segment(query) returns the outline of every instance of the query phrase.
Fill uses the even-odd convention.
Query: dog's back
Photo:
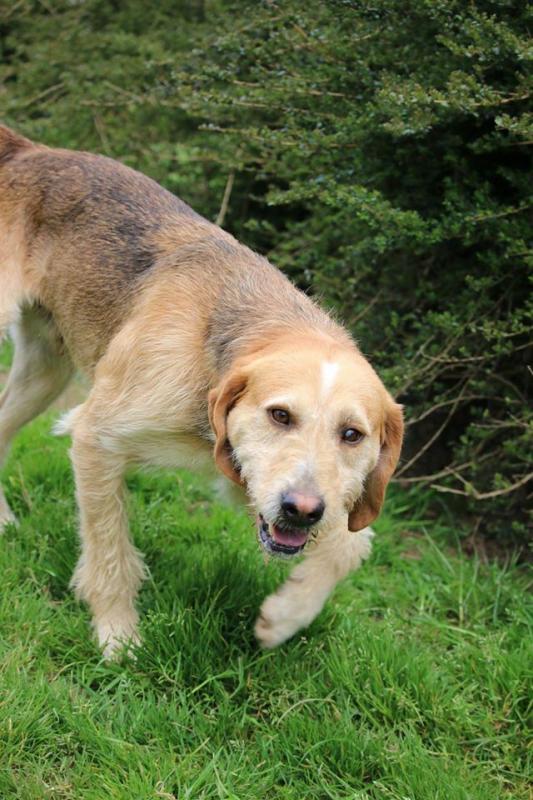
[[[29,147],[33,146],[31,141],[13,131],[6,126],[0,124],[0,166],[7,162],[17,153]]]
[[[347,338],[337,326],[274,267],[149,178],[107,157],[37,145],[0,125],[0,330],[16,318],[22,306],[39,305],[55,324],[75,365],[90,373],[129,314],[134,303],[152,277],[161,279],[161,270],[168,269],[159,285],[164,293],[170,278],[175,289],[170,294],[177,315],[182,296],[188,309],[187,327],[194,324],[208,331],[206,345],[220,364],[232,357],[233,345],[254,330],[264,335],[261,319],[295,322],[300,319],[327,328],[332,336]],[[196,299],[187,305],[186,296]]]
[[[182,201],[149,178],[109,158],[88,153],[50,148],[35,144],[4,126],[0,126],[0,234],[0,282],[4,290],[0,299],[0,329],[12,321],[18,307],[24,303],[38,302],[50,312],[75,359],[82,366],[94,365],[129,310],[139,280],[162,258],[174,250],[215,230],[222,236],[228,236],[205,220]]]

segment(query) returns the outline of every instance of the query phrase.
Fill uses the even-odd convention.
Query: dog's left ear
[[[220,384],[211,390],[208,395],[208,408],[209,420],[216,438],[214,452],[215,463],[220,471],[237,484],[242,486],[243,482],[233,456],[231,445],[227,436],[227,418],[229,413],[246,390],[247,374],[243,369],[236,369],[223,379]]]
[[[391,401],[383,427],[381,449],[377,465],[367,477],[363,493],[349,514],[348,521],[349,530],[355,532],[368,526],[379,514],[384,501],[387,486],[393,474],[400,456],[404,427],[402,406]]]

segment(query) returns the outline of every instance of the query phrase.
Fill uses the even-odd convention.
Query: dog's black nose
[[[307,527],[319,522],[323,515],[325,508],[325,504],[322,498],[316,496],[294,491],[283,493],[281,500],[281,510],[283,519],[288,525],[300,527]]]

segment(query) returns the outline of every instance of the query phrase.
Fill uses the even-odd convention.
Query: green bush
[[[262,2],[148,3],[88,0],[80,5],[50,0],[45,4],[24,2],[8,7],[0,26],[0,95],[7,122],[50,144],[103,151],[149,173],[252,246],[265,253],[305,289],[317,294],[345,320],[396,396],[407,405],[408,435],[398,480],[432,485],[451,509],[468,515],[470,529],[489,531],[508,543],[525,542],[527,520],[526,507],[532,467],[532,416],[529,407],[532,312],[529,236],[531,129],[529,7],[512,0],[463,3],[453,0],[353,0]]]

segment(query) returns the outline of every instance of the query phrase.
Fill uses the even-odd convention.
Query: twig
[[[460,358],[450,356],[446,357],[438,356],[427,356],[422,353],[423,357],[430,359],[435,363],[442,363],[455,365],[485,361],[494,357],[490,352],[485,355],[473,356]]]
[[[123,89],[121,86],[117,85],[107,79],[104,84],[108,86],[116,92],[126,97],[139,103],[143,103],[143,98],[140,96],[128,90]]]
[[[105,131],[105,127],[100,116],[97,114],[93,114],[93,119],[96,130],[102,142],[104,149],[106,153],[111,153],[110,147],[109,140]]]
[[[224,222],[228,207],[234,182],[235,175],[235,171],[233,169],[228,176],[220,209],[215,221],[215,224],[222,227]]]
[[[533,140],[524,140],[526,141],[518,142],[513,142],[505,144],[499,146],[506,147],[528,146],[533,145]]]
[[[367,315],[367,314],[378,301],[383,293],[383,290],[379,290],[374,296],[372,300],[354,317],[350,319],[350,324],[354,325],[363,318]]]
[[[480,214],[473,216],[464,218],[464,222],[483,222],[489,220],[496,219],[516,214],[526,210],[530,208],[532,204],[525,204],[525,205],[510,209],[498,213]]]
[[[295,94],[315,96],[321,96],[344,97],[342,98],[351,97],[347,93],[341,92],[335,92],[331,91],[306,88],[299,88],[291,86],[290,89],[291,94]],[[235,85],[242,86],[254,89],[264,89],[264,84],[257,82],[241,81],[236,79],[231,81]],[[288,87],[283,86],[268,87],[272,91],[279,91],[286,95]]]
[[[43,99],[55,91],[64,87],[64,82],[60,82],[48,87],[44,90],[35,95],[22,104],[21,108],[27,108],[39,100]]]
[[[424,348],[432,342],[435,337],[434,335],[430,336],[428,340],[421,345],[418,350],[413,359],[413,362],[418,356],[422,356],[427,359],[427,362],[417,370],[415,369],[411,375],[403,385],[397,392],[398,396],[403,395],[414,382],[419,380],[421,376],[429,371],[442,357],[448,353],[453,346],[460,338],[460,334],[457,334],[448,341],[445,348],[442,352],[439,357],[435,357],[427,356],[424,352]]]
[[[449,422],[463,398],[467,383],[467,381],[456,399],[450,411],[444,421],[435,432],[408,462],[399,471],[396,476],[398,478],[410,468],[429,448],[440,435]]]
[[[409,419],[406,423],[406,427],[408,427],[418,423],[429,416],[436,411],[455,402],[455,397],[450,399],[441,401],[423,412],[417,417]],[[478,399],[490,399],[490,395],[475,394],[463,396],[462,400],[465,402]],[[499,398],[492,398],[495,400],[499,400]]]
[[[527,423],[514,417],[510,421],[506,420],[499,420],[497,419],[492,422],[482,423],[472,422],[471,426],[475,428],[487,430],[498,430],[510,428],[520,428],[528,431],[531,426]]]
[[[527,474],[521,479],[510,486],[502,489],[481,493],[459,476],[456,476],[465,483],[469,487],[469,491],[460,490],[450,487],[446,487],[435,484],[431,484],[431,488],[443,493],[450,493],[463,496],[470,497],[478,501],[496,497],[511,493],[527,483],[533,478],[533,472]]]
[[[478,466],[489,459],[496,457],[498,451],[491,451],[479,457],[462,463],[455,466],[448,466],[437,472],[420,476],[415,476],[400,478],[394,478],[400,485],[404,485],[414,483],[428,483],[437,479],[453,474],[458,473],[474,465]]]
[[[497,372],[493,372],[491,376],[492,380],[498,381],[503,384],[510,389],[515,392],[521,402],[527,403],[527,399],[517,386],[503,376]]]
[[[24,5],[24,0],[19,0],[19,2],[12,4],[10,8],[6,10],[5,15],[3,10],[3,21],[7,21],[10,17],[15,15],[19,8]]]

